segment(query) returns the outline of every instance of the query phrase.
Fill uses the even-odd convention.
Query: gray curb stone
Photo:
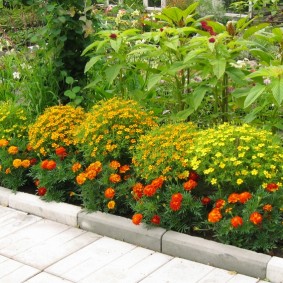
[[[283,283],[283,258],[276,257],[272,257],[272,259],[268,262],[267,269],[267,277],[271,282],[278,283]]]
[[[13,193],[12,191],[3,187],[0,187],[0,205],[5,206],[5,207],[9,206],[9,198]]]
[[[266,278],[266,270],[268,262],[271,260],[271,256],[251,251],[228,245],[221,244],[216,242],[197,237],[195,237],[172,231],[167,231],[162,238],[162,252],[170,255],[179,257],[213,266],[232,271],[235,271],[245,275],[262,278],[262,279]]]
[[[41,200],[38,196],[20,192],[16,193],[18,194],[13,194],[9,196],[9,207],[19,210],[51,220],[64,224],[75,227],[77,227],[78,223],[77,217],[79,212],[81,211],[81,208],[77,206],[65,203],[47,202]]]
[[[85,230],[94,232],[100,235],[106,236],[140,246],[156,251],[161,252],[161,241],[162,235],[167,231],[162,228],[147,229],[144,225],[141,224],[137,226],[133,224],[131,220],[126,218],[122,217],[101,212],[88,213],[86,212],[80,212],[78,216],[78,221],[79,227]]]

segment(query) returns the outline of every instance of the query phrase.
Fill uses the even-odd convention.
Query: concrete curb
[[[44,202],[37,196],[19,192],[15,194],[10,190],[0,186],[0,205],[6,206],[58,222],[109,237],[147,248],[173,256],[187,259],[220,268],[240,273],[249,276],[263,279],[267,279],[274,283],[283,283],[283,258],[273,257],[263,254],[203,239],[172,231],[167,231],[162,228],[148,228],[144,225],[134,226],[130,219],[118,216],[100,212],[96,212],[88,213],[79,207],[67,203]]]

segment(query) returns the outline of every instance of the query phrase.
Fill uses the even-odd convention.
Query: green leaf
[[[184,59],[184,63],[186,63],[194,59],[195,59],[196,56],[206,51],[206,49],[205,48],[201,48],[199,49],[195,49],[191,51],[186,55]]]
[[[204,86],[200,86],[196,88],[193,93],[193,102],[194,110],[198,110],[197,109],[201,104],[201,103],[203,100],[206,93],[209,89],[208,87]]]
[[[95,88],[93,87],[97,86],[97,83],[101,81],[102,81],[101,75],[100,77],[99,75],[96,79],[84,87],[84,89]]]
[[[121,46],[122,40],[122,38],[120,37],[115,38],[117,39],[112,39],[110,40],[110,44],[113,50],[117,53],[119,53],[119,50]]]
[[[229,68],[226,72],[228,75],[233,81],[234,82],[238,85],[241,86],[246,84],[245,75],[243,71],[239,69],[235,68]]]
[[[180,121],[178,120],[185,121],[194,111],[194,109],[193,108],[189,108],[178,112],[176,115],[176,120],[177,120]]]
[[[119,64],[120,65],[116,65],[108,67],[105,71],[106,76],[107,80],[107,81],[110,85],[118,75],[120,71],[123,67],[123,65]]]
[[[261,85],[256,85],[251,89],[246,98],[244,104],[244,108],[246,108],[248,107],[260,97],[261,94],[265,91],[266,87],[267,86]]]
[[[244,123],[248,123],[252,122],[255,118],[256,119],[258,113],[262,111],[264,109],[265,105],[257,107],[254,109],[244,117]]]
[[[97,46],[98,44],[98,42],[96,41],[92,43],[86,47],[83,51],[81,55],[83,56],[84,55],[90,50]]]
[[[76,98],[76,94],[71,90],[66,90],[64,93],[64,95],[70,98],[71,99],[75,99]]]
[[[72,93],[73,91],[76,95],[80,90],[81,88],[78,86],[74,86],[76,87],[72,88]]]
[[[213,72],[215,76],[219,79],[224,75],[226,67],[226,61],[223,57],[222,59],[211,60],[211,64],[213,68]]]
[[[149,91],[151,89],[158,83],[159,83],[162,78],[162,75],[160,74],[151,74],[148,79],[147,87]]]
[[[262,50],[258,49],[251,49],[249,50],[250,52],[253,56],[258,58],[263,61],[268,63],[269,64],[271,60],[273,60],[274,59],[271,53],[268,53]]]
[[[179,40],[177,39],[173,39],[172,41],[172,38],[169,42],[168,40],[162,43],[164,44],[164,45],[170,49],[171,49],[175,51],[177,51],[177,49],[179,45]]]
[[[267,23],[262,23],[257,25],[256,25],[249,28],[244,32],[243,37],[245,39],[247,39],[255,33],[260,30],[265,28],[266,27],[270,25]]]
[[[66,83],[69,84],[73,84],[74,83],[74,79],[73,78],[69,76],[69,77],[66,78]]]
[[[221,33],[225,31],[226,31],[226,26],[218,22],[214,21],[207,21],[208,26],[211,26],[216,33]]]
[[[90,68],[94,66],[103,56],[101,55],[93,57],[86,63],[86,64],[85,68],[84,73],[88,72]]]
[[[273,82],[272,91],[273,96],[278,104],[280,106],[283,100],[283,78],[279,77],[279,79]]]

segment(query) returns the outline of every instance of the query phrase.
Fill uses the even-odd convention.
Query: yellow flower
[[[16,169],[17,168],[21,167],[22,163],[22,160],[20,159],[14,159],[13,161],[13,165]]]
[[[243,183],[243,180],[239,178],[239,180],[238,178],[236,182],[239,186],[240,185]]]
[[[223,169],[223,167],[224,169],[226,165],[225,164],[225,163],[221,162],[219,165],[219,167]]]
[[[116,204],[115,201],[111,200],[113,201],[109,201],[107,205],[108,209],[114,209]]]
[[[10,146],[8,149],[8,153],[12,155],[13,155],[17,154],[19,150],[18,151],[18,147],[14,146]]]
[[[251,171],[251,174],[255,176],[256,175],[258,174],[258,170],[254,169]]]
[[[217,184],[217,179],[216,178],[212,178],[211,181],[212,186],[213,185]]]

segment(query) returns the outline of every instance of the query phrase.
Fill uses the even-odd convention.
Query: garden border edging
[[[274,283],[283,283],[283,258],[269,256],[265,254],[255,252],[219,243],[209,240],[172,231],[168,231],[159,227],[149,229],[143,224],[136,226],[132,224],[131,220],[126,218],[101,212],[95,212],[89,213],[77,206],[65,203],[47,202],[41,200],[39,196],[21,192],[14,193],[8,189],[0,187],[0,205],[8,207],[74,227],[78,227],[84,230],[96,233],[100,235],[109,237],[166,254],[186,259],[240,273],[249,276],[263,279],[267,279]]]

